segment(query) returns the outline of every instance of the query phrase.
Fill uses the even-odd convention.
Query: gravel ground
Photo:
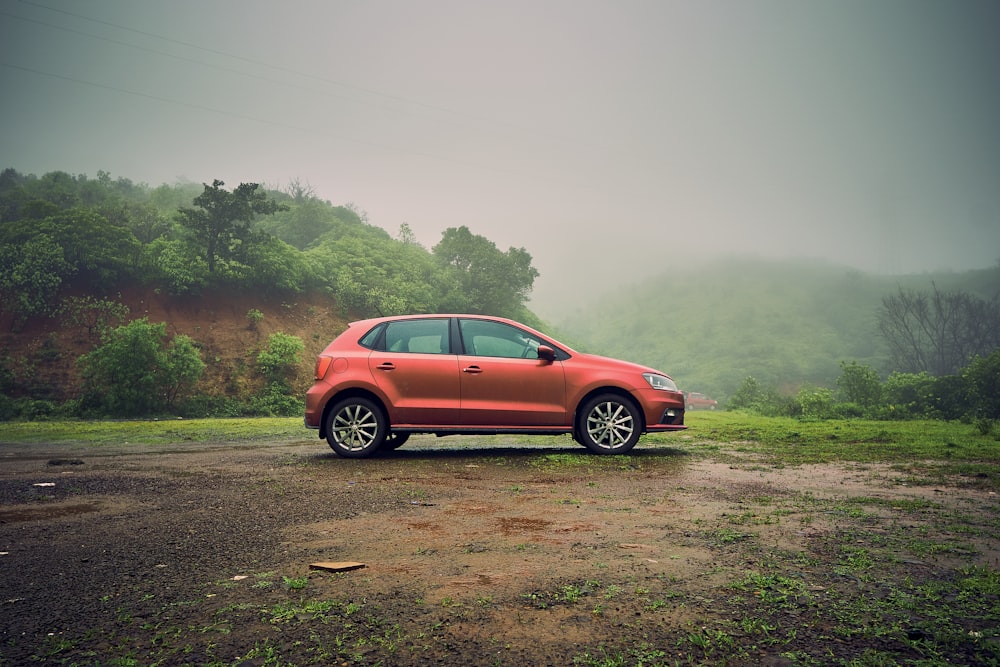
[[[714,664],[722,655],[728,664],[824,664],[880,652],[906,660],[919,657],[924,611],[896,620],[894,633],[838,631],[838,613],[857,614],[911,582],[953,581],[969,567],[997,567],[996,497],[973,489],[908,486],[886,466],[785,468],[724,463],[665,444],[642,445],[627,457],[596,457],[560,438],[541,445],[518,445],[500,438],[455,440],[458,446],[420,435],[395,453],[361,462],[336,458],[319,440],[245,445],[179,445],[169,448],[0,445],[0,664],[384,664],[388,665],[469,664],[539,665]],[[995,637],[961,625],[971,638],[949,646],[959,664],[997,655]],[[904,538],[916,532],[949,548],[923,551]],[[338,573],[310,567],[318,562],[361,563],[364,567]],[[845,566],[846,544],[870,560],[862,569]]]

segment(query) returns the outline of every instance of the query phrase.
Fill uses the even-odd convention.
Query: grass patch
[[[858,420],[804,421],[790,418],[762,417],[736,412],[703,412],[687,414],[688,431],[681,437],[686,439],[685,449],[694,454],[744,465],[766,465],[776,467],[830,463],[886,463],[911,475],[913,484],[930,485],[948,483],[1000,492],[1000,443],[995,436],[982,434],[973,424],[924,420],[889,422]],[[678,435],[647,435],[650,443],[676,444]]]
[[[0,443],[78,443],[96,445],[145,444],[154,445],[173,445],[186,442],[214,442],[225,443],[243,441],[287,441],[310,438],[314,434],[303,427],[301,418],[262,418],[129,421],[72,421],[8,422],[0,423]]]

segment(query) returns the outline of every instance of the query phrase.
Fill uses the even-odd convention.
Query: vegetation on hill
[[[405,224],[395,239],[351,205],[335,206],[295,182],[285,191],[270,191],[250,182],[227,189],[224,182],[151,187],[99,172],[96,179],[54,171],[39,177],[7,169],[0,173],[0,320],[6,352],[0,359],[0,416],[38,416],[57,411],[86,415],[209,414],[286,414],[299,411],[313,356],[349,319],[412,312],[456,311],[505,315],[536,324],[538,319],[524,306],[538,273],[524,248],[503,249],[464,226],[444,230],[440,243],[429,251],[417,243]],[[298,351],[287,360],[293,370],[274,369],[275,346]],[[275,325],[320,327],[325,334],[283,330]],[[152,305],[169,315],[169,321],[149,320]],[[240,314],[223,307],[236,301],[248,305]],[[297,322],[291,310],[308,301]],[[220,310],[228,311],[225,323],[220,322]]]
[[[343,310],[359,316],[457,309],[531,319],[524,304],[538,274],[524,248],[499,249],[492,241],[463,227],[444,230],[441,242],[429,252],[417,243],[404,223],[395,239],[351,205],[335,206],[314,196],[309,189],[294,184],[286,191],[266,191],[258,184],[241,184],[229,191],[220,179],[201,186],[179,185],[153,188],[99,171],[97,179],[54,172],[38,177],[7,169],[0,174],[0,290],[4,315],[18,321],[55,312],[67,287],[100,294],[129,283],[152,286],[181,297],[220,287],[243,292],[280,294],[321,291],[335,297]]]
[[[830,392],[823,402],[832,406],[840,398],[834,393],[846,367],[867,369],[886,384],[883,405],[895,394],[911,416],[955,416],[956,410],[939,410],[943,393],[964,401],[955,380],[976,357],[988,358],[1000,345],[1000,267],[977,271],[907,276],[875,276],[829,264],[796,261],[774,262],[742,259],[675,272],[627,289],[618,289],[558,325],[580,348],[647,364],[672,374],[682,389],[708,393],[732,407],[768,406],[769,414],[803,414],[800,396],[807,402],[816,388]],[[907,354],[895,354],[885,326],[891,307],[903,298],[925,304],[898,319],[905,343],[959,350],[952,365],[941,371],[907,364]],[[959,344],[965,332],[975,329],[985,334],[973,352]],[[923,399],[906,398],[918,387]]]

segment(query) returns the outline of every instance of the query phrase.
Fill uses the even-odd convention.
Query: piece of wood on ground
[[[334,572],[342,572],[365,568],[367,564],[359,562],[318,562],[314,563],[311,563],[309,567],[314,570],[322,570]]]

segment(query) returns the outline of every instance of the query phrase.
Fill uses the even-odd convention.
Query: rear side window
[[[391,352],[402,352],[432,354],[450,354],[449,319],[427,319],[425,320],[403,320],[388,323],[385,328],[384,345],[381,349]]]
[[[377,349],[377,343],[385,325],[379,325],[374,328],[359,340],[359,345],[371,349]]]

